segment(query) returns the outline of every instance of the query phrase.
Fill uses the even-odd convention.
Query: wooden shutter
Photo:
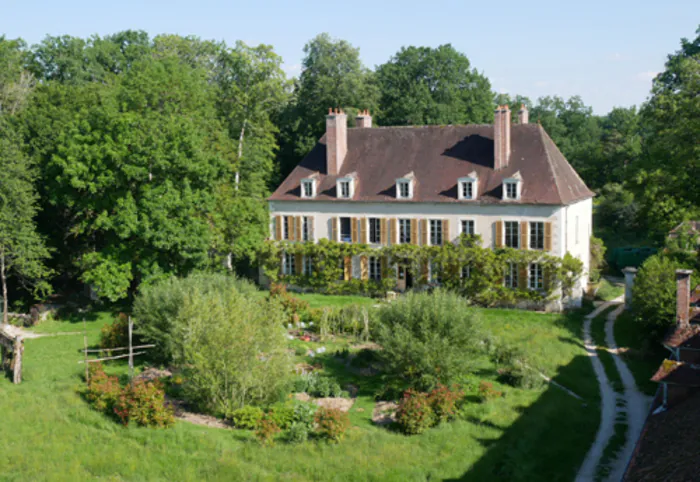
[[[381,274],[382,278],[385,278],[389,276],[388,268],[388,258],[385,256],[381,258]]]
[[[518,278],[517,282],[518,284],[518,288],[523,289],[528,289],[528,264],[524,263],[518,266]]]
[[[303,241],[303,218],[302,216],[298,216],[295,218],[296,222],[296,240],[299,241]]]
[[[292,216],[286,216],[287,228],[288,226],[289,234],[288,239],[292,241],[296,239],[295,218]]]
[[[381,218],[380,223],[380,242],[382,245],[386,245],[388,240],[387,234],[388,226],[388,220],[385,218]]]
[[[429,271],[429,264],[427,260],[422,262],[421,267],[421,276],[423,280],[423,281],[427,282],[428,281]]]
[[[428,228],[429,220],[425,219],[421,219],[423,220],[420,220],[421,226],[421,244],[425,246],[426,245],[428,245]]]
[[[303,272],[303,258],[302,254],[295,254],[295,273],[300,276]]]
[[[352,257],[348,256],[344,258],[344,280],[347,281],[351,279],[352,277]]]
[[[544,247],[545,251],[551,252],[552,250],[552,224],[551,222],[548,222],[544,223]]]
[[[275,216],[275,240],[281,240],[282,238],[282,216],[277,215],[279,216]]]
[[[398,244],[398,219],[392,217],[391,222],[391,244],[394,245]]]
[[[495,234],[496,238],[494,244],[496,248],[502,248],[503,246],[503,221],[496,221],[495,226]]]
[[[368,229],[367,218],[360,218],[359,221],[359,242],[363,244],[368,244]]]
[[[338,218],[333,216],[330,220],[331,224],[331,240],[337,242],[338,240]]]
[[[449,220],[445,218],[442,222],[443,240],[443,245],[449,243],[451,239],[450,237],[449,224]]]
[[[412,219],[410,220],[411,232],[411,244],[419,245],[418,232],[418,220],[416,219]]]
[[[529,249],[528,225],[528,221],[521,221],[520,226],[520,239],[520,245],[521,249],[525,249],[525,250]]]
[[[369,278],[368,257],[366,256],[361,256],[360,258],[361,278],[362,280],[366,280]]]
[[[314,228],[315,218],[312,216],[307,216],[307,226],[308,232],[309,242],[314,242]]]

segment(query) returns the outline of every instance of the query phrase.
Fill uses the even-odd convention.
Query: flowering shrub
[[[294,324],[299,323],[302,313],[306,312],[309,308],[308,302],[299,299],[289,294],[286,288],[286,285],[282,283],[275,283],[270,286],[270,292],[269,299],[279,301],[287,316],[286,322]]]
[[[228,417],[236,428],[251,430],[255,430],[258,426],[264,414],[263,410],[261,408],[252,406],[245,406],[232,412],[229,417]]]
[[[431,405],[431,401],[427,393],[418,392],[414,390],[407,390],[400,401],[396,413],[396,421],[404,433],[409,434],[420,434],[435,424],[436,418],[434,410]]]
[[[428,400],[435,414],[436,419],[439,423],[453,418],[457,411],[457,402],[464,398],[465,392],[455,386],[451,388],[441,385],[428,394]]]
[[[494,388],[493,384],[489,382],[483,381],[479,384],[478,395],[482,402],[493,400],[502,397],[503,393]]]
[[[274,437],[280,430],[279,426],[269,416],[265,415],[260,421],[255,432],[255,435],[259,442],[264,446],[272,446],[274,443]]]
[[[89,366],[89,380],[87,388],[85,392],[85,397],[94,407],[97,410],[104,413],[111,412],[117,399],[121,392],[121,386],[117,376],[109,376],[105,373],[101,362],[97,362]]]
[[[350,426],[350,420],[348,414],[337,409],[320,408],[316,413],[315,417],[316,427],[316,433],[321,437],[336,442],[340,441]]]

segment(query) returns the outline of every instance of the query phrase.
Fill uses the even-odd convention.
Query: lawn
[[[556,387],[548,386],[534,390],[523,390],[497,384],[494,366],[481,359],[478,377],[493,382],[506,396],[488,403],[469,402],[465,419],[443,425],[418,436],[409,437],[372,424],[373,395],[379,380],[350,374],[330,353],[316,358],[343,383],[351,382],[359,385],[359,396],[351,411],[352,428],[345,440],[335,446],[317,441],[293,446],[281,442],[271,448],[260,447],[249,432],[209,428],[178,421],[173,429],[163,430],[121,426],[91,409],[78,395],[83,367],[77,363],[84,337],[70,334],[26,340],[23,384],[14,386],[4,379],[0,380],[0,409],[4,415],[0,430],[0,480],[204,480],[462,480],[557,481],[572,480],[594,438],[599,418],[597,381],[580,339],[582,313],[570,315],[539,314],[512,310],[477,310],[486,331],[505,341],[525,347],[531,365],[584,398],[584,403]],[[51,321],[37,329],[56,334],[83,330],[82,315],[63,321]],[[111,318],[106,313],[84,314],[90,344],[98,342],[100,327]],[[348,343],[337,339],[329,345],[329,352]],[[312,297],[308,300],[321,307],[324,298]],[[123,365],[110,365],[110,371],[125,371]],[[327,297],[333,303],[337,303],[341,297]]]
[[[624,284],[625,283],[613,282],[603,277],[600,282],[599,287],[596,293],[596,298],[605,301],[610,301],[615,299],[623,295],[625,291]]]

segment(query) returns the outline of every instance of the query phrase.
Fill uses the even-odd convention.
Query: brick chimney
[[[527,108],[525,104],[521,104],[521,108],[518,112],[518,123],[521,124],[528,124],[529,120],[529,113]]]
[[[693,270],[676,270],[677,296],[676,317],[677,325],[680,329],[689,326],[690,310],[690,276]]]
[[[334,109],[329,109],[329,113],[326,117],[326,138],[327,160],[327,175],[338,175],[340,171],[347,152],[347,116],[342,110]]]
[[[510,141],[511,117],[510,108],[506,105],[498,106],[494,114],[494,170],[500,170],[508,166],[510,155]]]
[[[372,117],[367,109],[363,111],[359,111],[355,119],[356,123],[356,127],[361,128],[372,128]]]

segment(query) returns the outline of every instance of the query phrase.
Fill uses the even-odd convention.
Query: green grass
[[[605,326],[607,315],[618,307],[612,306],[602,312],[592,320],[591,327],[591,335],[597,348],[596,352],[604,368],[607,377],[615,392],[621,394],[624,392],[624,388],[621,377],[616,367],[613,355],[607,350],[607,346],[605,338]]]
[[[614,328],[615,338],[619,348],[621,356],[634,376],[638,389],[648,395],[654,395],[658,387],[657,383],[649,380],[657,370],[664,359],[668,357],[669,353],[659,342],[644,337],[644,329],[634,321],[632,314],[628,311],[624,311],[616,320]]]
[[[628,429],[625,401],[620,396],[616,402],[620,410],[616,415],[613,434],[608,441],[604,450],[596,471],[595,480],[598,481],[605,480],[610,473],[612,466],[611,464],[616,460],[625,443]]]
[[[625,291],[624,284],[622,283],[611,283],[607,278],[602,278],[600,282],[599,287],[596,293],[596,298],[605,301],[610,301],[615,299],[623,295]]]
[[[249,432],[222,430],[178,422],[173,429],[163,430],[120,426],[92,409],[77,395],[83,369],[78,362],[83,341],[80,334],[26,340],[23,384],[14,386],[4,379],[0,380],[0,412],[4,421],[0,426],[0,480],[230,480],[452,480],[571,481],[594,438],[599,420],[597,381],[580,339],[582,315],[538,314],[512,310],[477,310],[487,331],[528,351],[530,364],[586,399],[584,404],[553,385],[532,391],[497,385],[506,396],[485,404],[469,402],[466,419],[440,426],[420,436],[408,437],[371,424],[372,396],[379,383],[378,378],[353,376],[333,356],[317,357],[324,365],[324,370],[337,376],[344,383],[357,383],[361,392],[351,412],[353,427],[344,441],[336,445],[314,442],[295,446],[278,443],[274,448],[261,448]],[[37,331],[65,332],[82,331],[82,317],[73,317],[70,322],[52,321],[40,326]],[[98,342],[100,327],[111,318],[104,313],[86,316],[90,344]],[[483,362],[477,375],[484,380],[496,380],[495,368]],[[333,349],[344,347],[348,340],[341,339],[321,344]],[[124,371],[124,364],[110,365],[110,371]]]
[[[377,304],[378,300],[369,297],[350,295],[328,295],[313,293],[300,293],[298,294],[292,294],[296,297],[309,303],[309,308],[321,308],[325,306],[336,307],[340,307],[352,304],[367,305]]]

